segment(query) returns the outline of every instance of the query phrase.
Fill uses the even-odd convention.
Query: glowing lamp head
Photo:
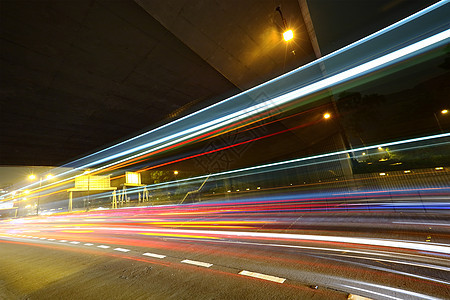
[[[324,119],[329,119],[331,116],[331,114],[329,113],[325,113],[323,116]]]
[[[32,174],[28,176],[28,179],[32,180],[36,179],[36,176],[33,174]]]
[[[176,170],[172,173],[174,173],[174,175],[178,175],[180,173]]]
[[[448,112],[448,110],[447,109],[443,109],[442,111],[441,109],[441,114],[447,114]]]
[[[293,38],[293,31],[289,29],[290,30],[286,30],[283,34],[283,37],[286,42],[292,40]]]
[[[47,181],[48,179],[52,179],[53,177],[53,175],[52,174],[48,174],[46,177]]]

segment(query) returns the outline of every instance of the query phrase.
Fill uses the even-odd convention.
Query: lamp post
[[[88,168],[83,174],[87,176],[87,206],[86,204],[84,205],[87,212],[88,210],[89,212],[90,200],[90,172],[91,172]]]
[[[283,35],[283,39],[287,42],[291,41],[293,39],[294,35],[292,29],[289,29],[287,25],[286,19],[284,17],[282,13],[281,8],[279,5],[276,9],[276,11],[278,11],[281,17],[283,24],[283,31],[284,29]]]
[[[433,112],[436,121],[438,125],[439,129],[441,132],[441,133],[445,132],[443,130],[437,114],[436,113],[435,111],[434,114]],[[441,115],[446,115],[448,114],[448,110],[446,109],[442,109],[440,112]]]
[[[39,178],[39,188],[37,202],[36,211],[36,215],[39,215],[40,197],[41,190],[43,178],[41,175]],[[32,180],[36,179],[36,175],[32,174],[28,176],[28,179]],[[45,180],[49,180],[49,179],[53,178],[53,176],[52,174],[48,174],[45,178]]]
[[[175,199],[177,198],[177,194],[179,189],[178,177],[176,176],[180,173],[179,172],[178,170],[174,170],[173,172],[176,184],[176,186],[174,194]]]

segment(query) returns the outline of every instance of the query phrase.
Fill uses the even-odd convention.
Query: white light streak
[[[148,185],[147,188],[152,187],[163,186],[174,183],[178,183],[187,182],[195,180],[203,180],[208,177],[212,178],[220,176],[246,172],[247,171],[251,171],[285,165],[308,161],[312,160],[319,159],[347,154],[360,151],[364,149],[372,149],[377,148],[381,145],[388,147],[408,144],[418,142],[427,141],[429,140],[450,137],[450,133],[444,133],[440,134],[428,136],[409,139],[397,141],[375,145],[370,146],[366,146],[349,150],[344,150],[335,152],[316,155],[289,160],[288,161],[276,162],[262,165],[249,167],[245,168],[226,171],[208,175],[204,175],[185,179],[180,179],[176,181],[171,181],[152,185]]]
[[[443,244],[436,244],[424,243],[413,241],[408,241],[384,239],[351,237],[335,236],[308,235],[302,234],[273,233],[263,232],[224,231],[204,230],[189,230],[167,229],[128,228],[126,227],[115,227],[113,231],[123,231],[140,232],[144,231],[148,232],[165,233],[172,233],[188,235],[193,234],[221,236],[268,238],[288,240],[300,240],[332,242],[368,245],[409,249],[421,251],[434,252],[446,254],[450,254],[450,246]],[[108,231],[111,229],[98,227],[94,227],[90,228],[85,228],[91,230]]]
[[[71,164],[81,161],[88,158],[126,144],[139,138],[144,137],[161,130],[167,127],[172,126],[194,116],[230,101],[242,95],[248,94],[252,92],[274,83],[293,74],[309,68],[312,66],[317,65],[331,58],[341,54],[349,50],[365,43],[375,38],[402,26],[439,8],[447,4],[448,0],[442,0],[420,11],[397,22],[372,34],[357,41],[331,53],[301,67],[250,89],[237,95],[236,95],[188,115],[157,128],[127,140],[84,157],[74,161]],[[84,168],[94,164],[85,165],[79,169]]]
[[[436,46],[446,40],[450,37],[450,29],[444,31],[410,45],[350,69],[287,93],[264,102],[209,121],[183,130],[177,130],[173,133],[164,137],[149,142],[97,160],[81,166],[76,169],[83,169],[143,150],[148,149],[135,155],[98,168],[94,172],[110,167],[114,165],[137,157],[193,138],[219,128],[252,116],[297,99],[336,85],[377,70],[388,65],[421,53],[431,46]],[[174,123],[168,123],[165,127]]]

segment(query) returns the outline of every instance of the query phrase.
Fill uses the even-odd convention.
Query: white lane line
[[[244,270],[239,273],[241,275],[243,275],[257,278],[271,281],[279,283],[282,283],[287,279],[274,276],[263,274]]]
[[[64,243],[68,241],[66,240],[61,240],[58,242],[63,242]]]
[[[128,249],[120,248],[116,248],[112,250],[123,252],[127,252],[131,251]]]
[[[186,259],[182,261],[181,262],[181,263],[185,263],[194,265],[199,266],[206,267],[208,268],[212,266],[213,264],[197,261],[195,261]]]
[[[76,241],[72,241],[68,243],[74,244],[78,244],[81,242]]]
[[[91,246],[95,244],[90,243],[86,243],[83,245],[87,246]]]
[[[49,241],[54,241],[56,239],[51,238],[49,239],[47,240]]]
[[[97,247],[105,249],[110,248],[110,246],[102,245],[101,245],[97,246]]]
[[[39,238],[42,240],[43,240],[47,239],[44,237]]]
[[[39,237],[31,237],[34,239],[39,239]]]
[[[165,255],[161,255],[152,253],[145,253],[142,255],[147,256],[161,259],[166,257]]]

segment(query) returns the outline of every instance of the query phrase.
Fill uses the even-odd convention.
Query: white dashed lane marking
[[[239,273],[241,275],[243,275],[257,278],[271,281],[279,283],[282,283],[287,279],[274,276],[263,274],[244,270]]]
[[[123,252],[127,252],[131,251],[128,249],[120,248],[116,248],[112,250]]]
[[[197,261],[195,261],[186,259],[180,262],[188,264],[190,264],[198,266],[206,267],[208,268],[212,266],[213,264]]]
[[[256,278],[275,282],[280,283],[284,283],[286,279],[274,276],[243,270],[238,274],[242,275]],[[204,262],[185,259],[180,262],[183,263],[209,268],[214,264]],[[161,259],[167,257],[166,255],[157,254],[148,252],[141,255],[150,257],[157,258]],[[55,241],[55,239],[51,238],[48,239],[44,237],[40,237],[28,236],[23,235],[23,237],[27,237],[31,238],[51,241]],[[114,248],[113,250],[126,253],[132,250],[122,248]],[[111,246],[105,245],[99,245],[98,248],[108,249]],[[71,241],[68,243],[75,244],[81,244],[77,241]],[[85,243],[82,245],[89,246],[93,246],[93,243]],[[58,241],[64,243],[69,242],[66,240],[60,240]]]
[[[161,259],[166,257],[165,255],[161,255],[152,253],[145,253],[142,255],[147,256]]]

